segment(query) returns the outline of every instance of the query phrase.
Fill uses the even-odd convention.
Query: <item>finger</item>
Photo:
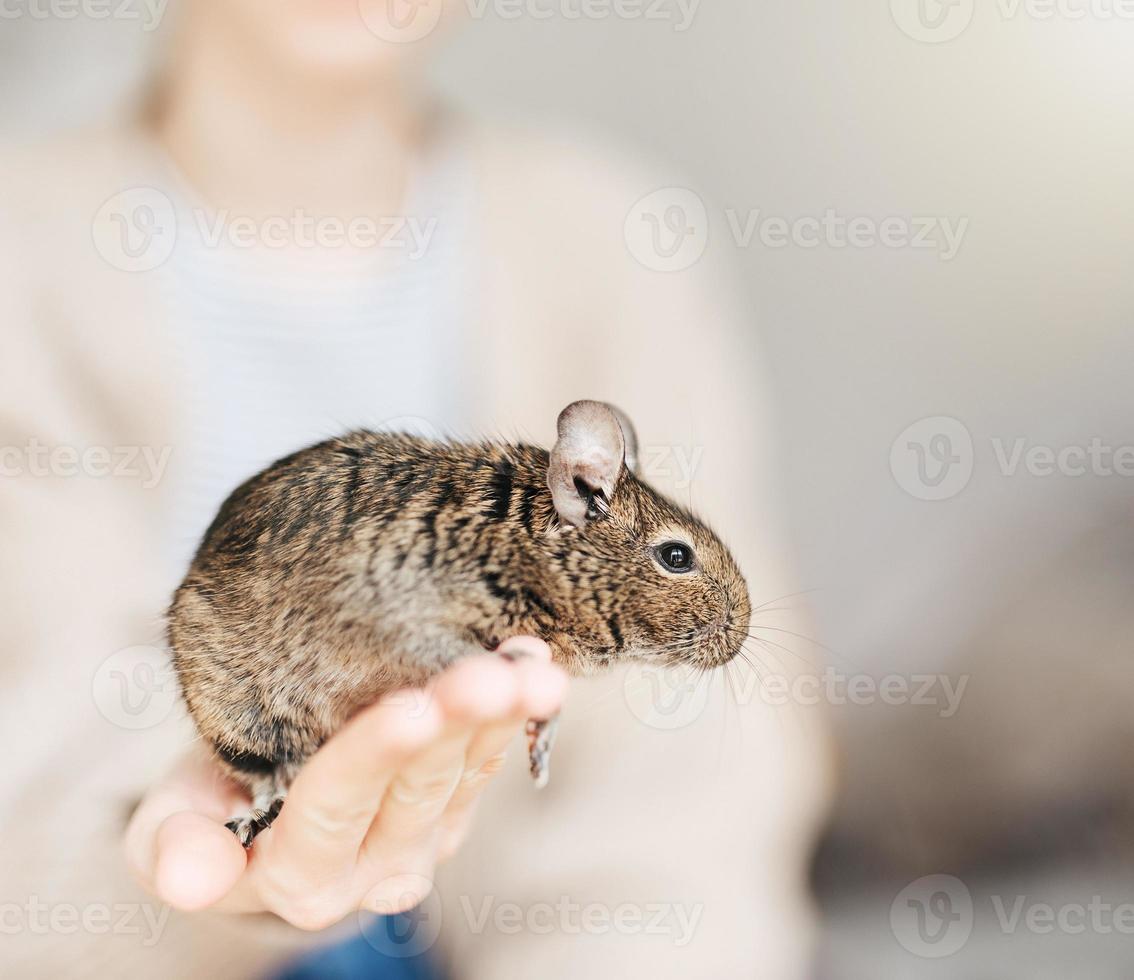
[[[433,688],[433,696],[448,720],[455,722],[464,722],[471,726],[481,726],[510,716],[516,708],[519,691],[517,664],[510,663],[491,653],[463,658],[439,676]]]
[[[407,760],[437,739],[442,731],[442,715],[431,697],[422,697],[423,692],[397,692],[361,712],[307,762],[290,788],[285,807],[262,843],[265,857],[269,851],[286,873],[299,880],[332,876],[353,864],[391,779]]]
[[[498,647],[497,652],[502,655],[515,659],[526,657],[547,662],[552,661],[552,652],[550,646],[544,641],[535,637],[527,636],[516,636],[505,641]]]
[[[518,707],[519,675],[516,667],[491,656],[479,656],[460,661],[437,679],[432,696],[447,721],[445,736],[414,759],[393,779],[368,840],[372,847],[387,848],[412,841],[420,842],[431,837],[438,821],[465,774],[470,744],[484,728],[513,718]]]
[[[518,695],[509,714],[501,721],[484,726],[473,736],[466,758],[465,771],[446,811],[440,851],[440,857],[450,856],[463,840],[471,823],[476,802],[485,787],[504,765],[506,748],[528,717],[549,717],[560,710],[567,691],[567,677],[561,670],[546,662],[551,655],[544,644],[546,655],[518,661],[511,670],[519,685]]]
[[[246,866],[245,851],[230,831],[221,824],[200,813],[184,811],[167,817],[159,827],[156,838],[156,853],[153,877],[156,894],[173,907],[186,911],[194,911],[214,905],[231,892],[243,874]]]
[[[485,713],[467,746],[463,771],[443,813],[439,851],[439,857],[447,857],[456,851],[471,824],[477,798],[486,784],[502,768],[508,743],[518,731],[525,717],[524,712],[522,673],[513,666],[498,663],[493,668],[485,667],[485,674],[500,674],[500,680],[494,686],[498,699],[491,714]]]
[[[201,813],[219,825],[241,806],[241,792],[235,785],[221,775],[209,753],[195,749],[181,759],[167,777],[149,791],[131,816],[124,838],[124,849],[127,863],[137,879],[149,890],[154,890],[158,832],[165,820],[174,814],[187,811]]]
[[[506,760],[505,754],[500,754],[481,767],[474,775],[466,774],[466,781],[459,785],[442,817],[436,852],[437,863],[447,860],[460,849],[470,832],[484,787],[503,767]]]
[[[466,755],[465,770],[453,801],[457,803],[475,793],[503,764],[505,751],[511,739],[519,732],[524,721],[529,717],[530,705],[536,702],[528,690],[538,683],[547,683],[540,676],[541,672],[552,670],[548,664],[532,660],[513,663],[506,667],[511,695],[506,704],[501,702],[494,718],[484,718],[471,739]]]
[[[459,726],[415,758],[396,774],[385,795],[365,845],[369,851],[394,861],[401,869],[416,869],[422,860],[430,862],[438,822],[463,774],[465,756],[472,733],[466,726]]]
[[[568,691],[569,679],[565,671],[555,664],[534,659],[524,659],[515,664],[521,686],[520,710],[526,718],[547,719],[560,712]]]

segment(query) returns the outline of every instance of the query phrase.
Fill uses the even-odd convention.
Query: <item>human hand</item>
[[[248,804],[241,789],[225,777],[209,756],[199,750],[185,757],[163,782],[151,789],[133,815],[125,839],[127,858],[138,879],[160,899],[182,910],[213,908],[237,912],[272,912],[301,929],[322,929],[361,909],[391,914],[411,908],[425,898],[436,864],[455,852],[468,832],[480,793],[502,764],[506,744],[528,718],[549,718],[559,711],[567,689],[567,676],[550,662],[550,649],[540,640],[520,636],[501,645],[500,653],[530,654],[512,661],[490,655],[469,657],[454,664],[421,692],[395,692],[362,711],[308,760],[292,784],[281,813],[247,853],[223,823]]]

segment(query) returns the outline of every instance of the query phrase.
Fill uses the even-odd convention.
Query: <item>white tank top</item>
[[[469,209],[468,173],[461,154],[448,142],[435,148],[421,163],[404,207],[405,221],[382,219],[354,225],[314,225],[314,216],[287,216],[287,229],[260,223],[255,233],[276,242],[278,231],[302,242],[323,242],[300,252],[241,247],[240,229],[230,221],[218,242],[218,217],[195,205],[187,192],[177,195],[178,245],[161,274],[173,350],[181,373],[186,444],[175,447],[178,458],[168,552],[174,574],[181,575],[223,499],[243,481],[277,459],[307,445],[358,427],[410,430],[428,434],[456,431],[466,395],[462,383],[463,341],[468,335],[459,247]],[[349,250],[332,244],[347,237],[358,247]]]

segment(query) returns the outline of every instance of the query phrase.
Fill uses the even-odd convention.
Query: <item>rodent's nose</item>
[[[728,604],[719,630],[726,653],[721,662],[726,663],[737,657],[748,636],[751,616],[751,608],[746,596],[742,596],[737,599],[731,599]]]
[[[730,597],[726,599],[725,608],[720,617],[719,621],[723,627],[746,626],[748,615],[747,605],[738,599]]]

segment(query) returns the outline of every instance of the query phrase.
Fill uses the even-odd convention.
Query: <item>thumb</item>
[[[228,829],[200,813],[182,811],[168,816],[161,824],[156,834],[153,886],[158,896],[172,906],[185,911],[194,911],[214,905],[232,890],[245,870],[247,859],[244,849]]]

